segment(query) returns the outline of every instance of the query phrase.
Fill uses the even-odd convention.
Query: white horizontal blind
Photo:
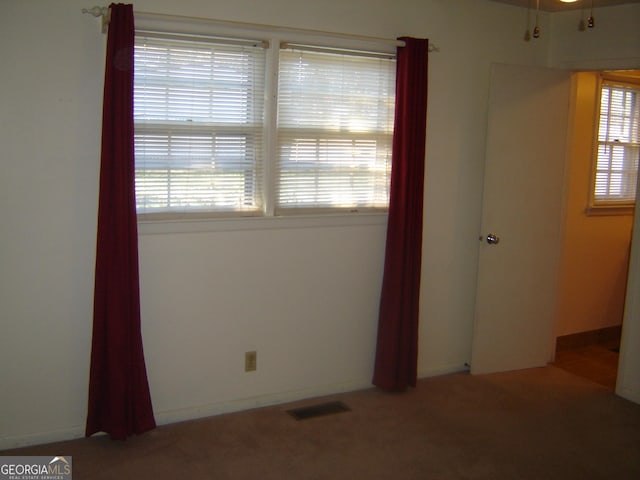
[[[640,152],[640,89],[605,83],[602,87],[601,93],[600,112],[594,194],[595,204],[608,204],[612,203],[629,204],[635,202],[636,190],[636,182]]]
[[[283,213],[291,209],[340,209],[359,210],[387,208],[388,204],[395,93],[395,59],[390,57],[343,52],[325,52],[300,48],[287,48],[280,51],[277,135],[279,156],[276,168],[276,212]]]
[[[138,34],[136,38],[134,99],[136,186],[137,210],[139,214],[217,212],[256,212],[260,210],[262,199],[262,167],[265,52],[263,46],[238,43],[224,43],[202,39],[184,39]]]

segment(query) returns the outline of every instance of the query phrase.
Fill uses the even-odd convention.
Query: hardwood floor
[[[564,370],[614,390],[616,382],[619,355],[618,351],[620,342],[617,340],[612,340],[607,342],[567,349],[559,349],[556,353],[555,361],[553,365]]]

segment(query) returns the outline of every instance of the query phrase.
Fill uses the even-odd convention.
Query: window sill
[[[587,216],[632,216],[634,213],[635,206],[626,204],[624,205],[593,205],[587,208],[585,212]]]
[[[281,216],[265,217],[249,217],[167,220],[138,220],[138,234],[143,235],[215,232],[287,229],[345,227],[386,225],[388,213],[349,213],[345,214]]]

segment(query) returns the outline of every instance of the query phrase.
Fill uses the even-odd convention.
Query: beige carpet
[[[123,442],[113,442],[104,436],[10,451],[1,454],[72,455],[74,479],[333,479],[489,479],[493,480],[530,479],[579,479],[640,480],[640,406],[619,398],[602,386],[554,367],[492,375],[474,376],[462,373],[421,380],[417,388],[402,394],[389,394],[374,389],[166,426]],[[286,409],[318,403],[326,400],[341,400],[351,408],[350,412],[297,421],[286,413]]]

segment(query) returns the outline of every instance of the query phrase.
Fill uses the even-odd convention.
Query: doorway
[[[559,266],[561,257],[562,221],[565,171],[568,161],[566,144],[572,74],[553,73],[541,68],[493,64],[490,86],[482,220],[480,227],[480,241],[475,313],[470,366],[472,375],[546,366],[553,358],[557,334],[556,315]],[[640,404],[640,340],[640,235],[634,235],[631,243],[628,280],[616,391],[616,395]],[[635,209],[633,230],[640,233],[640,210]],[[515,208],[515,215],[503,215],[504,206]],[[487,233],[503,235],[499,245]],[[529,175],[529,182],[515,184],[513,178],[521,179]],[[557,166],[555,172],[540,171],[540,160],[546,170]],[[547,269],[542,275],[531,275],[540,268]],[[551,137],[557,146],[549,148]],[[584,298],[586,292],[579,291],[578,296]],[[598,258],[590,258],[589,262],[598,262]],[[583,197],[581,209],[586,205]]]
[[[555,365],[614,390],[616,381],[622,322],[629,262],[633,213],[596,215],[586,209],[591,187],[591,160],[593,156],[593,141],[596,134],[597,108],[600,72],[578,72],[573,75],[573,97],[570,115],[569,143],[564,205],[565,209],[556,314],[556,340]],[[640,78],[640,71],[625,73]]]

